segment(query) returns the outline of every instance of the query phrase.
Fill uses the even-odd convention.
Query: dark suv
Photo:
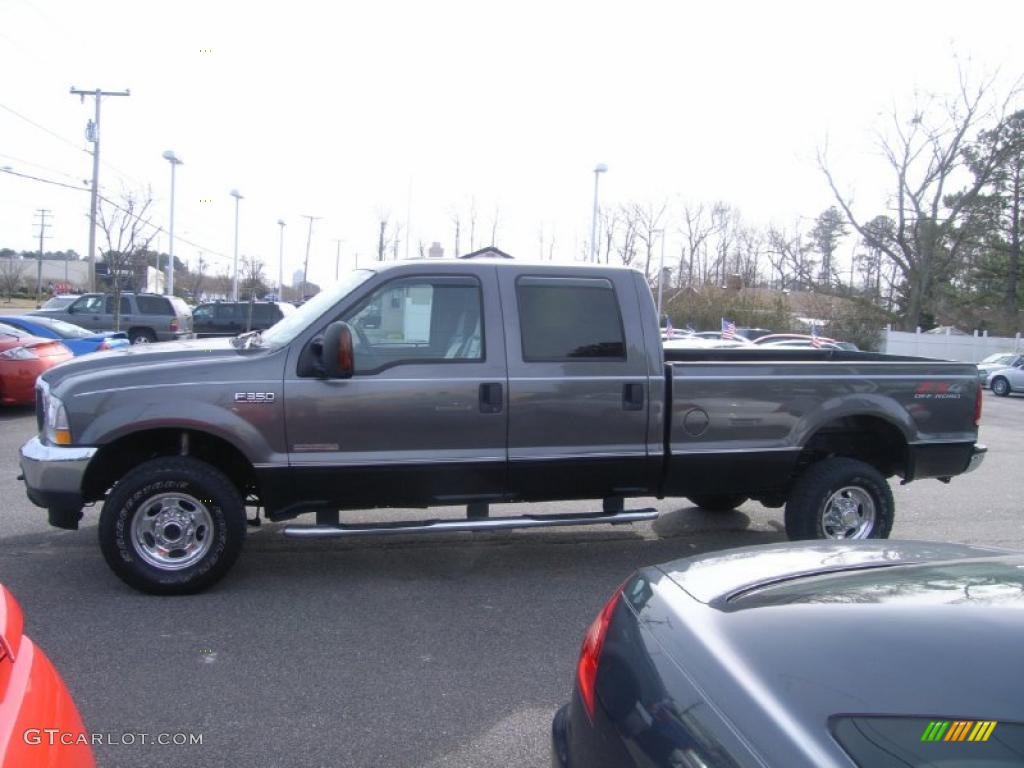
[[[114,298],[113,294],[93,293],[85,294],[63,309],[42,309],[27,313],[59,319],[92,330],[103,331],[116,330],[125,331],[133,344],[189,338],[194,338],[192,331],[192,314],[187,304],[181,298],[156,294],[122,292],[120,298],[120,318],[114,313]]]
[[[232,336],[251,330],[265,330],[296,309],[290,304],[279,302],[231,302],[214,302],[199,305],[193,311],[193,326],[197,337]]]

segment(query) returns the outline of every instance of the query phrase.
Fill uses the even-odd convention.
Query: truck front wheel
[[[894,516],[894,503],[891,490],[886,480],[877,469],[864,462],[848,458],[829,458],[812,465],[798,479],[793,487],[785,508],[785,529],[790,540],[825,539],[854,539],[887,538],[891,530]]]
[[[742,504],[747,501],[748,497],[734,494],[703,494],[686,497],[695,505],[705,510],[713,512],[725,512],[733,510]]]
[[[186,594],[198,592],[213,584],[225,574],[240,553],[247,532],[243,501],[234,485],[223,473],[205,463],[189,457],[167,457],[150,460],[132,470],[116,485],[104,504],[99,523],[100,546],[107,563],[119,578],[136,589],[155,594]]]

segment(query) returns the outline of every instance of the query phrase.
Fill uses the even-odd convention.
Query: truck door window
[[[100,313],[104,305],[104,296],[87,296],[74,302],[73,306],[75,312],[82,313]]]
[[[403,363],[483,361],[482,297],[480,285],[475,278],[418,278],[396,281],[382,286],[344,318],[355,331],[355,368],[357,373],[370,373]]]
[[[521,331],[523,361],[531,362],[586,361],[596,359],[626,360],[625,336],[618,302],[611,282],[606,279],[527,277],[517,279],[516,289]]]
[[[130,304],[127,297],[122,296],[120,299],[120,315],[126,315],[131,314]],[[105,314],[114,314],[114,298],[111,296],[106,297]],[[98,311],[98,307],[97,309],[92,311]]]

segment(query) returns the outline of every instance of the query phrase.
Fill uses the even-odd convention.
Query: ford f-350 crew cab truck
[[[986,449],[975,444],[982,397],[974,365],[841,351],[745,349],[663,351],[652,294],[642,274],[632,269],[469,259],[401,262],[355,271],[268,330],[229,339],[173,342],[78,358],[46,372],[37,385],[38,434],[21,448],[21,466],[29,497],[58,528],[77,528],[85,504],[104,502],[98,525],[101,551],[116,574],[135,588],[158,593],[195,592],[223,576],[242,549],[250,506],[274,522],[316,512],[316,524],[286,526],[287,535],[316,537],[638,521],[655,517],[655,509],[625,510],[623,498],[684,496],[710,510],[729,510],[749,498],[784,510],[790,538],[886,538],[894,520],[888,477],[947,479],[978,466]],[[467,518],[353,525],[340,523],[339,510],[466,504]],[[547,516],[489,517],[492,502],[600,498],[601,512]]]

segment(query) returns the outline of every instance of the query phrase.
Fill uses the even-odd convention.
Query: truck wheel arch
[[[159,457],[187,455],[204,462],[219,470],[233,482],[244,499],[252,493],[259,494],[253,464],[238,447],[225,438],[200,430],[185,428],[162,427],[157,429],[140,430],[120,435],[114,440],[101,446],[90,463],[82,482],[83,498],[87,501],[101,501],[113,485],[133,469],[151,459]]]
[[[874,415],[858,414],[840,417],[818,427],[803,444],[794,473],[794,479],[812,464],[829,457],[842,457],[860,460],[874,467],[886,477],[906,474],[909,460],[907,435],[902,427],[883,417]]]

